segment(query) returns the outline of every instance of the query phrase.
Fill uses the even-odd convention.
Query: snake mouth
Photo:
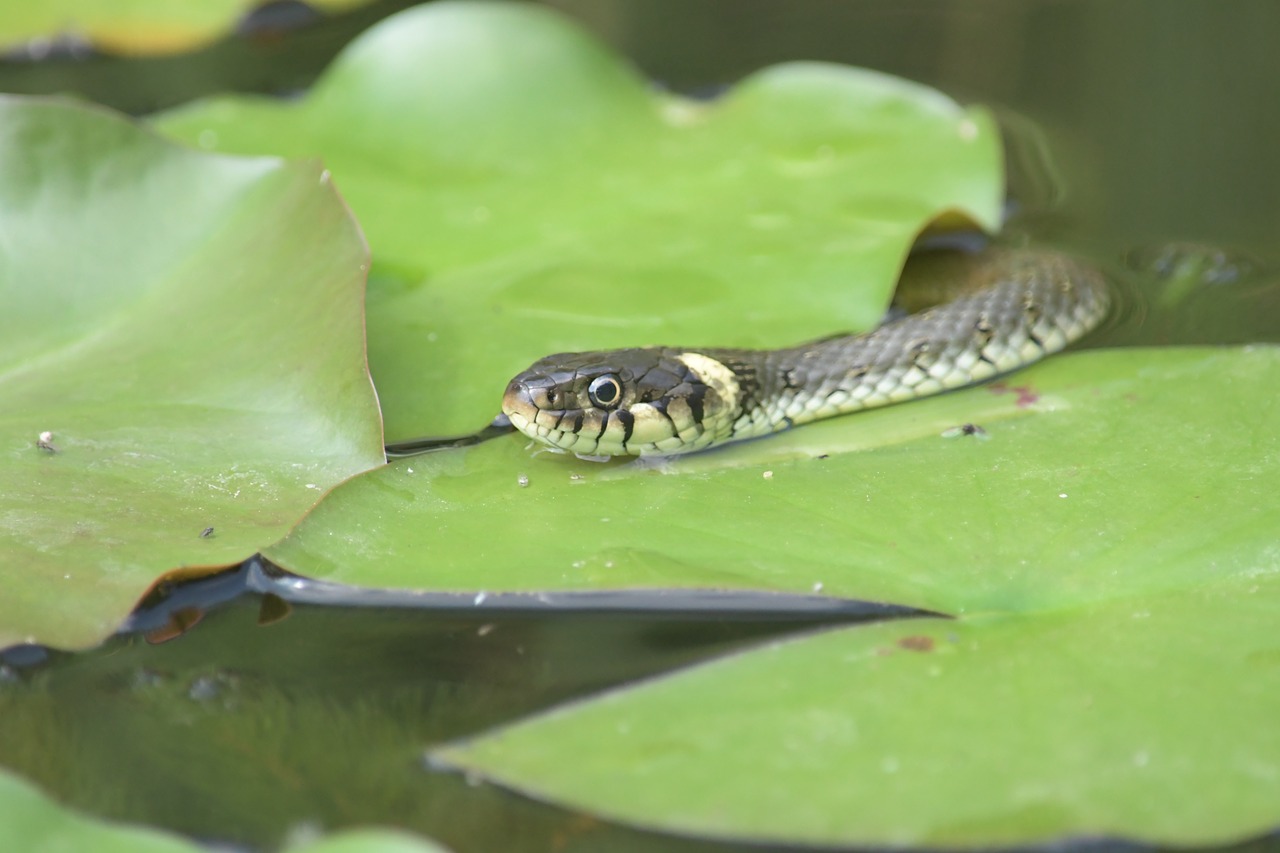
[[[503,396],[502,410],[514,427],[529,438],[552,447],[560,447],[563,442],[563,434],[557,427],[560,413],[550,411],[539,406],[535,401],[535,389],[541,394],[541,389],[532,388],[520,379],[515,379],[510,382]]]

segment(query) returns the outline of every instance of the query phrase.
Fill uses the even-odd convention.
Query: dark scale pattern
[[[1020,250],[990,250],[967,260],[982,280],[960,279],[954,287],[967,295],[894,321],[863,335],[835,337],[781,350],[701,350],[731,368],[743,383],[742,412],[735,425],[734,437],[758,435],[828,416],[887,404],[977,382],[1013,370],[1057,350],[1097,325],[1107,311],[1110,295],[1099,273],[1057,253]]]

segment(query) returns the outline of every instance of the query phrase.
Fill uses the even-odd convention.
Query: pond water
[[[71,655],[30,647],[9,650],[0,666],[0,762],[92,813],[155,825],[239,848],[264,849],[323,830],[376,823],[415,828],[460,850],[713,851],[739,846],[650,834],[561,811],[424,765],[424,748],[563,701],[784,634],[868,617],[864,612],[807,599],[665,597],[560,599],[526,606],[518,601],[362,598],[279,577],[255,563],[227,576],[159,593],[125,632],[95,651]],[[825,59],[876,68],[934,85],[959,99],[993,105],[1007,126],[1015,206],[1010,235],[1063,246],[1095,258],[1131,295],[1130,317],[1094,338],[1097,345],[1280,341],[1280,307],[1275,240],[1280,220],[1280,170],[1271,166],[1280,129],[1277,6],[1269,2],[1044,2],[913,0],[832,3],[827,0],[648,0],[640,2],[553,3],[589,24],[663,84],[682,91],[710,92],[759,66],[789,59]]]

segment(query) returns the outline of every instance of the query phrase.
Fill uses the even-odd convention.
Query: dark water
[[[511,850],[720,851],[739,847],[647,834],[567,813],[424,766],[423,749],[563,701],[783,634],[867,616],[806,600],[662,598],[488,602],[484,609],[446,598],[398,601],[293,585],[249,569],[190,588],[169,591],[126,632],[92,653],[64,654],[33,648],[10,649],[0,672],[0,760],[66,801],[95,813],[174,829],[199,838],[264,850],[317,830],[375,823],[412,827],[464,851]],[[1280,341],[1277,235],[1280,230],[1280,169],[1274,165],[1279,129],[1280,5],[1272,2],[923,0],[646,0],[642,2],[557,2],[628,54],[655,79],[680,91],[709,92],[764,64],[790,59],[828,59],[887,70],[997,108],[1007,128],[1015,209],[1010,235],[1070,247],[1095,259],[1134,297],[1130,318],[1105,332],[1106,345]],[[301,60],[286,37],[260,60],[263,76],[246,79],[236,51],[261,51],[228,41],[188,61],[109,62],[111,72],[88,93],[139,110],[221,87],[279,89],[304,83],[341,39],[334,35]],[[41,73],[74,87],[76,69],[63,65],[0,66],[0,89],[34,88]]]
[[[267,849],[322,829],[373,823],[411,827],[467,850],[718,850],[732,847],[651,836],[572,816],[425,766],[424,747],[471,734],[568,699],[684,665],[775,636],[828,625],[906,616],[899,608],[775,595],[684,595],[668,603],[660,593],[490,597],[478,606],[472,596],[435,595],[417,599],[297,581],[252,562],[238,572],[164,592],[133,618],[131,630],[88,653],[65,654],[34,647],[14,648],[0,658],[0,760],[64,799],[100,814],[167,827],[201,838]]]

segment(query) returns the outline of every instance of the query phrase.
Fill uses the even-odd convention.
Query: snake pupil
[[[620,383],[615,376],[606,374],[595,378],[588,387],[588,395],[592,404],[598,407],[607,409],[615,406],[620,402],[622,391]]]

